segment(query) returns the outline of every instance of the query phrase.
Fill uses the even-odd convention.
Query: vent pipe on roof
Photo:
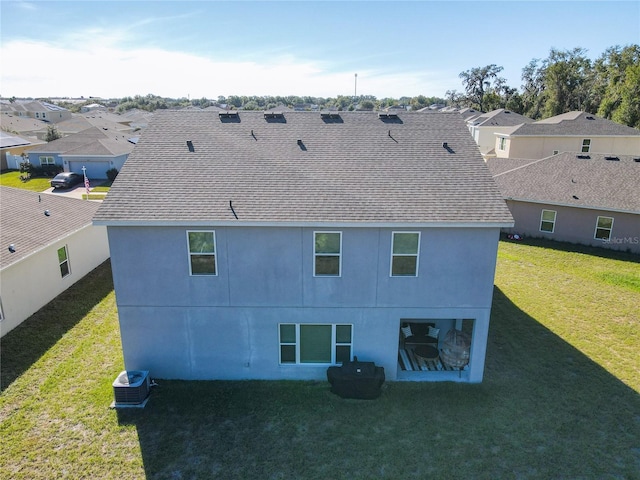
[[[192,141],[189,140],[185,143],[187,143],[187,145],[189,152],[193,152],[195,151],[194,148]]]
[[[238,220],[238,217],[234,209],[232,204],[232,200],[229,201],[229,206],[236,220],[237,218]]]

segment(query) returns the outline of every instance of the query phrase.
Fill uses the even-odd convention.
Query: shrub
[[[117,176],[119,172],[116,168],[112,168],[108,170],[107,170],[106,174],[108,179],[112,182],[114,181]]]

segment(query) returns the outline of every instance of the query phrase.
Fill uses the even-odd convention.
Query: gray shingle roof
[[[481,127],[502,126],[514,126],[533,122],[533,120],[527,117],[511,111],[503,109],[499,109],[486,113],[482,114],[467,120],[469,122]]]
[[[637,157],[617,155],[618,160],[607,160],[607,154],[594,154],[563,153],[539,160],[505,159],[498,158],[488,159],[487,164],[505,198],[527,201],[630,212],[640,214],[640,191],[638,179],[640,178],[640,162],[633,161]]]
[[[109,129],[105,130],[94,126],[84,130],[50,142],[44,145],[29,150],[29,153],[57,153],[61,155],[101,155],[108,156],[121,155],[129,153],[133,150],[134,144],[128,141],[128,135],[124,135],[120,132]]]
[[[74,199],[55,194],[39,193],[10,187],[0,186],[0,268],[4,268],[65,237],[74,232],[91,224],[92,218],[99,206],[97,202]],[[8,249],[10,244],[15,244],[16,253],[10,253]],[[44,210],[49,210],[50,216],[44,214]]]
[[[221,120],[217,111],[164,111],[157,114],[126,162],[93,221],[106,224],[224,222],[326,223],[386,224],[391,223],[512,223],[512,218],[459,113],[400,113],[397,118],[380,119],[377,112],[340,112],[339,118],[328,118],[314,112],[286,112],[282,118],[265,119],[263,112],[239,112],[238,117]],[[228,205],[231,200],[238,217],[236,221]],[[186,141],[191,141],[194,152],[189,151]],[[449,150],[442,147],[447,141]]]
[[[584,112],[568,112],[564,114],[527,124],[521,126],[510,133],[511,136],[569,136],[573,135],[584,136],[640,136],[640,130],[636,129]]]

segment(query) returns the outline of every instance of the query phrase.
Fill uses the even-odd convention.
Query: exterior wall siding
[[[619,155],[637,155],[640,150],[640,137],[592,136],[587,135],[576,137],[563,137],[559,136],[539,137],[508,137],[507,147],[504,151],[498,149],[498,136],[495,143],[496,153],[497,158],[508,158],[539,159],[548,157],[554,154],[554,151],[563,152],[581,152],[583,139],[591,139],[590,153],[595,153]]]
[[[0,294],[4,319],[0,323],[1,337],[6,334],[61,293],[109,258],[109,249],[106,228],[89,225],[76,233],[45,248],[2,270],[0,274]],[[61,276],[57,250],[66,245],[67,247],[71,273],[65,277]]]
[[[443,326],[452,319],[475,319],[471,367],[461,379],[474,382],[482,381],[499,229],[421,229],[421,239],[418,277],[390,277],[392,229],[370,228],[328,229],[342,232],[342,269],[340,277],[313,277],[313,228],[265,228],[235,227],[215,228],[217,267],[217,276],[190,276],[186,232],[197,228],[162,227],[108,227],[125,363],[127,369],[144,369],[161,378],[203,379],[287,379],[325,378],[327,365],[279,365],[278,324],[283,323],[353,324],[353,354],[384,366],[389,380],[396,379],[400,318],[442,320]]]
[[[640,215],[636,214],[612,212],[603,210],[576,208],[507,200],[507,204],[515,220],[515,226],[510,229],[504,229],[510,233],[518,233],[526,236],[544,238],[567,242],[633,252],[640,253]],[[613,217],[614,221],[610,241],[594,239],[596,224],[598,216]],[[557,211],[554,232],[550,233],[540,231],[540,225],[541,213],[543,209]]]

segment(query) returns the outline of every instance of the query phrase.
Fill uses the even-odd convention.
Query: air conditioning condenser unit
[[[139,371],[125,371],[121,372],[113,383],[114,394],[115,398],[115,406],[124,405],[139,405],[146,401],[149,394],[151,385],[149,375],[149,371]]]

